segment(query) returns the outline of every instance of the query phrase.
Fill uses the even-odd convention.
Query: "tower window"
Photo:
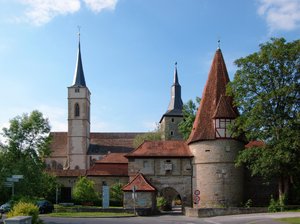
[[[171,130],[170,135],[173,136],[174,134],[173,130],[172,132]]]
[[[79,117],[80,115],[80,108],[78,103],[76,103],[75,106],[75,117]]]
[[[75,93],[79,93],[80,91],[80,89],[79,88],[75,88]]]
[[[172,117],[171,122],[174,122],[174,118],[173,119]]]
[[[231,134],[229,130],[229,126],[233,120],[231,119],[216,119],[215,122],[216,138],[231,138]]]

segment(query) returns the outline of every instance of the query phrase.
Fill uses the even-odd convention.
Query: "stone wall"
[[[134,159],[129,159],[129,175],[132,180],[136,173],[141,172],[153,186],[157,189],[159,193],[163,193],[164,189],[170,188],[174,189],[177,193],[173,195],[173,199],[178,195],[180,195],[184,206],[191,206],[191,200],[192,178],[191,159],[187,158],[138,158]]]
[[[160,125],[161,125],[162,136],[162,140],[183,140],[182,135],[179,131],[178,126],[181,121],[182,121],[183,117],[174,117],[164,116],[162,121]]]
[[[267,208],[265,207],[242,208],[237,207],[225,208],[199,208],[201,209],[194,208],[190,208],[186,207],[184,210],[185,215],[191,217],[207,217],[216,216],[229,215],[244,214],[259,213],[263,213],[268,212]]]
[[[195,194],[198,190],[199,195],[194,195],[194,203],[194,207],[209,208],[224,206],[239,206],[243,201],[243,167],[235,168],[234,161],[239,151],[244,147],[243,143],[235,140],[225,139],[221,140],[205,141],[197,142],[189,145],[194,156],[193,163],[193,193]]]

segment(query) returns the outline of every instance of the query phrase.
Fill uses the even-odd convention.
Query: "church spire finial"
[[[81,26],[78,25],[77,27],[78,29],[78,41],[80,45],[80,32]]]
[[[219,51],[220,47],[220,42],[221,42],[219,37],[218,42],[218,48],[217,48]]]
[[[76,26],[78,27],[78,47],[77,60],[75,70],[74,78],[72,86],[81,86],[86,87],[86,85],[84,75],[81,56],[80,38],[80,26]]]

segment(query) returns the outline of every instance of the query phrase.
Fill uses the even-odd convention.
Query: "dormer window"
[[[233,120],[234,119],[227,119],[224,118],[220,119],[215,119],[215,130],[216,138],[231,138],[232,135],[231,134],[229,130],[229,126]]]
[[[80,108],[78,103],[76,103],[75,106],[75,115],[74,113],[75,117],[79,117],[80,115]]]

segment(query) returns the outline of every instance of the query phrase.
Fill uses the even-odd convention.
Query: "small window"
[[[79,88],[75,88],[75,93],[79,93],[80,91],[80,89]]]
[[[150,164],[149,165],[149,161],[145,161],[147,160],[143,161],[143,167],[145,168],[149,168]]]
[[[80,108],[78,103],[76,103],[75,106],[75,117],[79,117],[80,115]]]
[[[174,134],[173,130],[172,132],[171,130],[170,135],[173,136]]]
[[[173,119],[172,117],[171,122],[174,122],[174,118]]]

